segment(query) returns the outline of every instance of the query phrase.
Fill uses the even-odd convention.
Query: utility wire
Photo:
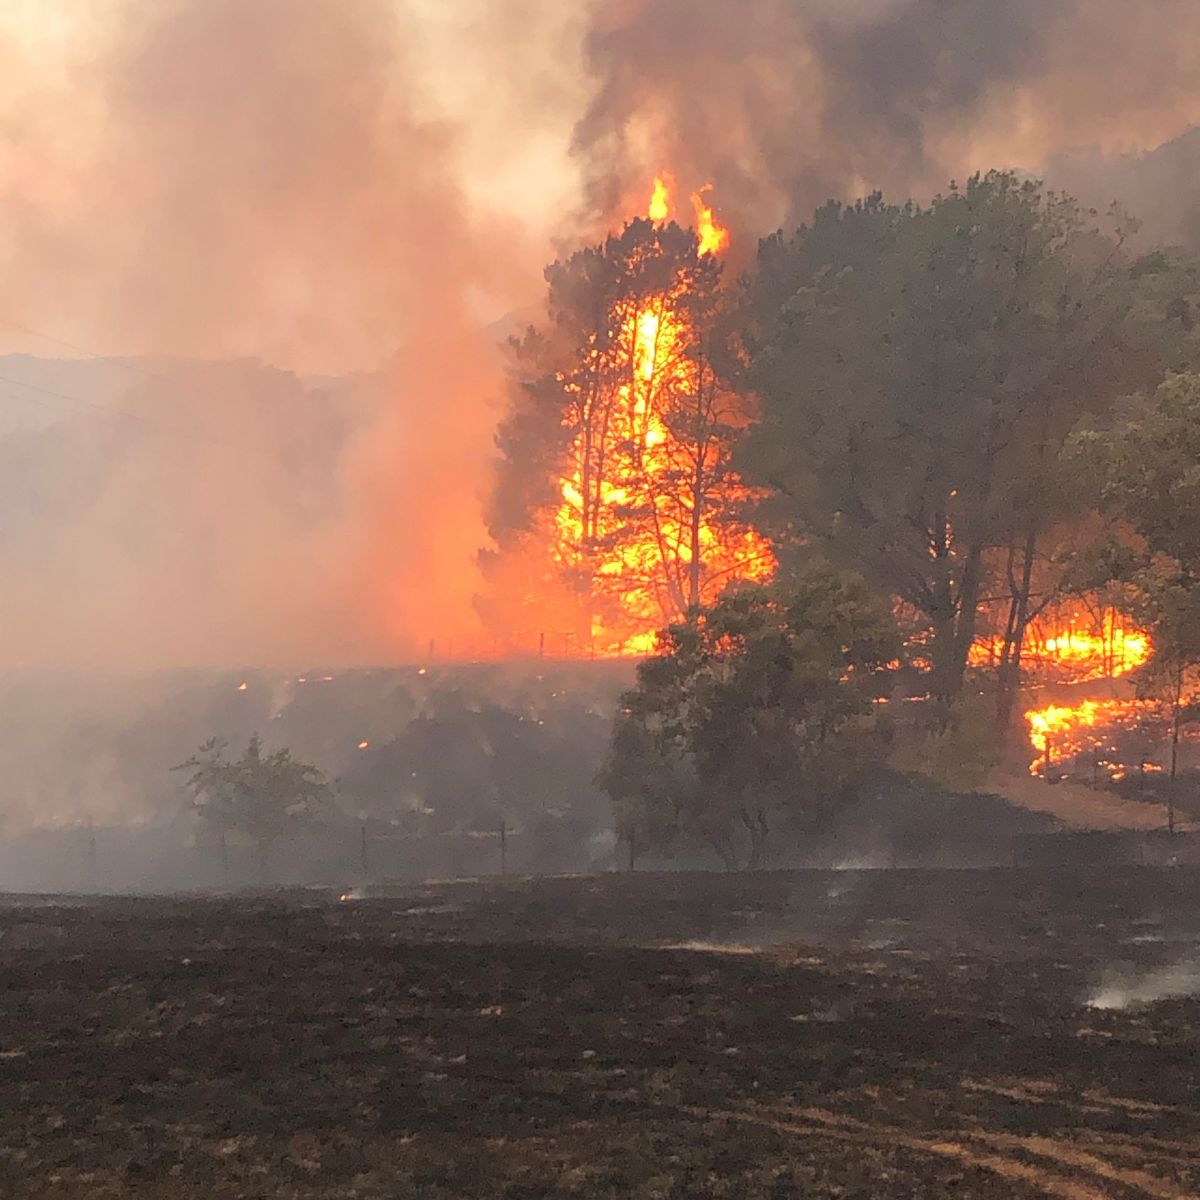
[[[113,416],[124,418],[141,424],[154,432],[189,438],[233,449],[233,444],[196,431],[168,425],[128,410],[114,408],[26,381],[0,375],[0,382],[30,390],[44,396],[74,404]],[[24,398],[48,407],[54,407],[35,395]]]
[[[235,448],[234,444],[196,431],[168,425],[138,413],[111,407],[26,381],[0,375],[0,382],[24,388],[52,398],[137,422],[155,432],[190,438],[229,448]],[[103,355],[72,342],[0,315],[0,324],[68,349],[81,356],[82,360],[107,362],[154,381],[169,382],[168,376],[141,366],[127,357]],[[24,398],[51,407],[46,401],[31,397]]]

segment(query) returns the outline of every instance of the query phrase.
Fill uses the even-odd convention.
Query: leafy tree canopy
[[[926,207],[888,205],[877,195],[850,207],[831,204],[794,237],[769,237],[760,248],[757,276],[749,288],[747,324],[748,381],[759,394],[762,417],[740,459],[749,481],[776,489],[764,516],[782,544],[816,543],[835,561],[851,566],[904,605],[928,640],[935,693],[947,701],[956,696],[997,552],[1017,547],[1030,565],[1048,521],[1070,501],[1059,488],[1061,446],[1085,410],[1104,408],[1148,368],[1145,356],[1130,354],[1124,322],[1129,309],[1130,272],[1121,252],[1123,228],[1104,234],[1075,203],[1011,174],[976,176]]]
[[[780,814],[815,815],[834,801],[858,771],[878,756],[873,704],[891,688],[891,671],[900,653],[900,636],[891,614],[860,577],[823,566],[805,568],[789,585],[738,584],[693,622],[674,626],[660,635],[659,652],[640,666],[637,687],[623,698],[601,782],[613,800],[620,834],[644,848],[663,847],[677,835],[713,846],[726,863],[760,864],[773,819]]]
[[[257,843],[261,865],[265,868],[265,858],[270,845],[290,829],[315,822],[325,814],[331,801],[330,787],[320,769],[293,757],[288,748],[266,753],[259,737],[254,735],[239,759],[227,758],[228,743],[218,737],[205,742],[195,754],[172,770],[189,772],[185,782],[191,794],[194,809],[204,823],[222,835],[235,832]]]

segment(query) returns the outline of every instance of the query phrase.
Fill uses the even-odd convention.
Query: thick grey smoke
[[[1200,250],[1200,127],[1196,127],[1150,152],[1107,155],[1091,149],[1061,155],[1047,165],[1047,178],[1078,196],[1094,197],[1099,202],[1115,197],[1143,223],[1139,235],[1141,245],[1180,246]]]
[[[650,0],[617,6],[596,26],[589,43],[590,62],[599,79],[598,92],[576,134],[594,200],[601,209],[618,209],[661,165],[671,165],[688,186],[712,180],[723,215],[752,233],[806,218],[817,204],[880,187],[896,198],[926,194],[973,170],[997,167],[1037,169],[1053,156],[1084,145],[1111,152],[1149,149],[1179,134],[1200,112],[1200,19],[1191,0],[1151,0],[1135,6],[1116,0],[826,0]]]

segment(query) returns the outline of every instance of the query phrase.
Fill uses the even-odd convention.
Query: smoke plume
[[[1082,146],[1109,153],[1150,149],[1182,132],[1200,113],[1200,24],[1191,0],[1152,0],[1136,6],[1114,0],[822,0],[648,0],[617,6],[596,24],[587,45],[598,88],[575,139],[594,203],[602,212],[614,210],[665,162],[689,185],[711,180],[723,217],[755,234],[805,219],[828,198],[852,198],[878,187],[894,198],[927,195],[974,170],[1001,167],[1036,170],[1057,154]]]
[[[1088,1007],[1100,1010],[1121,1010],[1154,1004],[1160,1001],[1195,996],[1200,990],[1200,961],[1192,956],[1169,965],[1143,972],[1130,971],[1108,973],[1102,984],[1086,1001]]]
[[[46,380],[66,367],[9,359],[0,362],[5,409],[0,457],[17,471],[0,484],[7,580],[0,662],[153,663],[385,661],[470,632],[473,555],[485,536],[480,514],[501,379],[491,321],[537,296],[549,238],[479,192],[468,138],[440,97],[446,86],[419,40],[428,24],[389,0],[113,0],[84,10],[63,29],[33,13],[34,31],[3,43],[5,115],[0,134],[0,331],[5,348],[53,356],[154,355],[117,364],[95,359],[64,388]],[[471,39],[478,69],[504,74],[518,47],[523,4],[502,16],[483,13]],[[538,109],[550,84],[533,94],[518,88],[492,106],[513,122],[511,140],[539,136]],[[339,387],[315,376],[360,373]]]
[[[626,0],[621,4],[410,0],[104,0],[84,6],[17,6],[0,21],[0,348],[76,363],[0,358],[0,541],[7,577],[0,608],[0,663],[177,664],[384,662],[425,651],[464,653],[477,635],[472,605],[502,374],[494,323],[537,302],[545,262],[643,209],[653,175],[667,167],[684,192],[705,183],[744,257],[759,233],[805,217],[817,203],[882,187],[895,196],[924,195],[973,169],[1138,154],[1179,135],[1200,113],[1200,25],[1191,0],[714,0]],[[1155,212],[1163,227],[1192,229],[1172,212]],[[1093,171],[1095,190],[1125,186]]]

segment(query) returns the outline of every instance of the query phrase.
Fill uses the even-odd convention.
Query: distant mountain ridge
[[[1044,176],[1052,186],[1071,192],[1087,204],[1103,210],[1115,199],[1143,224],[1137,241],[1142,245],[1177,246],[1200,252],[1200,126],[1193,126],[1176,138],[1148,152],[1107,157],[1095,151],[1082,150],[1058,157],[1047,164]]]

